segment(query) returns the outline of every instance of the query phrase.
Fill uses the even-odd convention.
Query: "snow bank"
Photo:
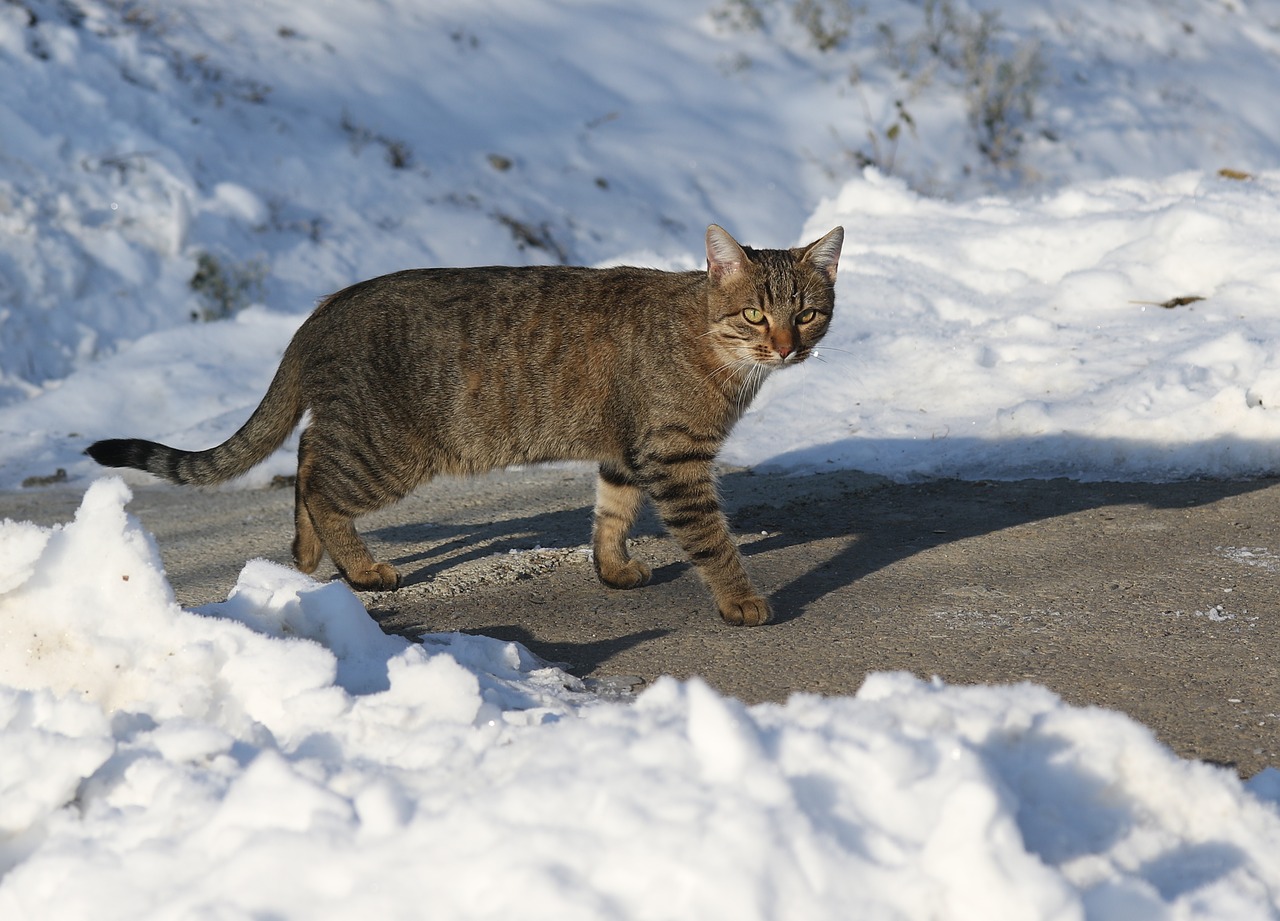
[[[1277,470],[1280,416],[1280,173],[1242,181],[1193,172],[1157,182],[1123,179],[1081,184],[1033,201],[985,198],[957,204],[923,198],[872,171],[817,208],[805,237],[842,223],[846,228],[836,318],[822,348],[822,360],[773,377],[731,440],[725,456],[735,463],[811,471],[831,464],[896,476],[1139,478],[1261,474]]]
[[[1280,909],[1280,783],[1271,769],[1246,786],[1228,771],[1175,758],[1145,728],[1114,712],[1072,708],[1037,686],[953,688],[899,674],[872,675],[855,698],[794,697],[783,705],[744,706],[695,681],[661,680],[630,704],[601,702],[517,645],[463,635],[430,635],[420,645],[383,635],[348,590],[260,561],[249,563],[229,601],[188,612],[175,605],[150,538],[123,509],[130,493],[118,478],[94,483],[72,523],[48,529],[7,521],[0,525],[0,656],[0,916],[10,919],[257,917],[322,919],[361,916],[629,918],[890,918],[1092,919],[1268,917]]]
[[[1118,179],[1078,185],[1036,200],[994,198],[948,203],[918,196],[899,182],[871,171],[819,206],[799,240],[810,241],[839,223],[846,227],[835,320],[816,360],[772,376],[726,446],[723,458],[733,464],[796,471],[849,467],[901,479],[926,476],[978,478],[1055,477],[1141,479],[1269,474],[1277,469],[1280,421],[1280,174],[1266,173],[1246,182],[1191,172],[1160,181]],[[195,448],[229,437],[256,405],[299,318],[254,308],[225,323],[152,333],[123,354],[98,362],[34,399],[0,409],[0,456],[15,486],[18,472],[65,468],[74,477],[92,477],[97,468],[79,453],[94,438],[135,434]],[[256,485],[293,468],[292,443],[245,481]]]

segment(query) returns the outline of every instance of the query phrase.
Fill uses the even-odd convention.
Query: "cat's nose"
[[[794,335],[785,329],[776,329],[771,332],[770,338],[770,343],[778,357],[784,360],[795,351],[796,344]]]

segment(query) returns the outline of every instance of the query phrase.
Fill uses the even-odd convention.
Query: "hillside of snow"
[[[1059,1],[1027,7],[930,0],[856,4],[837,0],[723,0],[702,5],[467,2],[231,6],[14,0],[0,13],[0,235],[0,487],[65,469],[79,482],[95,472],[79,452],[93,438],[130,433],[201,448],[231,433],[258,400],[292,328],[322,295],[366,277],[410,266],[551,262],[700,266],[704,226],[715,221],[754,246],[792,246],[842,222],[849,231],[826,366],[774,379],[753,419],[767,431],[783,393],[794,441],[758,443],[744,425],[728,456],[737,463],[840,463],[897,476],[1155,476],[1254,473],[1274,467],[1263,443],[1275,433],[1268,398],[1273,389],[1274,201],[1280,134],[1270,106],[1280,46],[1280,3]],[[1154,304],[1194,296],[1206,299],[1162,316]],[[803,390],[800,419],[788,385]]]

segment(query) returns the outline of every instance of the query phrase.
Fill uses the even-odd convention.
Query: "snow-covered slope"
[[[1265,342],[1275,289],[1267,255],[1280,131],[1271,109],[1280,36],[1280,3],[1070,1],[992,9],[954,1],[724,0],[703,5],[544,2],[228,4],[191,0],[161,5],[23,0],[0,11],[0,418],[0,486],[65,467],[78,478],[92,471],[77,453],[91,437],[134,433],[201,445],[229,433],[258,399],[293,320],[326,293],[370,275],[415,265],[533,262],[635,262],[681,269],[700,264],[702,228],[714,220],[754,245],[791,245],[839,220],[850,230],[831,356],[846,353],[852,369],[816,376],[794,437],[804,463],[829,460],[889,472],[1034,476],[1059,447],[1039,436],[1115,427],[1153,444],[1154,456],[1074,441],[1066,459],[1042,473],[1149,475],[1250,472],[1270,464],[1263,450],[1199,450],[1221,434],[1223,390],[1265,393],[1266,345],[1226,356],[1198,385],[1177,369],[1192,331],[1162,332],[1180,316],[1243,318],[1242,342]],[[892,445],[927,434],[1032,440],[1009,466],[978,469],[1009,452],[947,449],[903,459]],[[1135,354],[1156,368],[1174,362],[1169,390],[1153,401],[1179,420],[1175,433],[1122,414],[1167,379],[1133,377]],[[984,315],[964,328],[977,362],[937,361],[956,344],[957,327],[927,318],[957,296]],[[1193,295],[1209,300],[1161,321],[1134,317],[1127,304]],[[742,434],[732,456],[748,463],[777,457]],[[1089,364],[1056,389],[1042,385],[1084,350]],[[255,305],[263,307],[245,330],[210,320]],[[1010,376],[1000,354],[1039,355]],[[1258,175],[1232,190],[1219,168]],[[1110,273],[1112,284],[1081,288],[1070,280]],[[1271,435],[1255,412],[1244,437]],[[1081,338],[1085,316],[1101,320],[1099,335]],[[918,383],[959,378],[964,388],[939,388]],[[1212,262],[1208,277],[1181,269]]]

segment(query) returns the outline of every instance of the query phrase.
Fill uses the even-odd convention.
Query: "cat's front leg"
[[[711,460],[695,451],[680,452],[656,452],[643,475],[663,522],[680,543],[710,588],[721,616],[728,624],[754,626],[766,624],[772,615],[769,604],[755,589],[743,565],[738,550],[719,505],[711,470]]]
[[[598,576],[604,584],[614,588],[627,589],[647,584],[651,577],[650,567],[630,558],[626,544],[628,534],[638,513],[644,495],[640,486],[620,468],[610,464],[601,464],[599,471],[593,529],[593,561]]]

